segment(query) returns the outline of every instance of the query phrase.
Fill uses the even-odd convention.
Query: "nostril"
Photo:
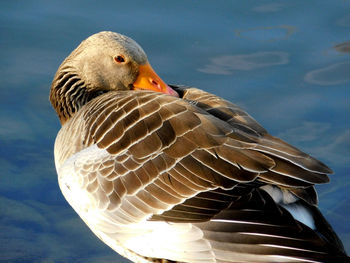
[[[156,85],[154,86],[159,86],[158,82],[157,82],[153,79],[150,78],[149,80],[151,84]]]

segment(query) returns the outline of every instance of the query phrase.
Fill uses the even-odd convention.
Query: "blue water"
[[[155,70],[168,83],[192,85],[216,94],[234,102],[243,107],[274,135],[278,136],[318,158],[330,166],[336,172],[331,177],[331,183],[318,187],[321,210],[341,237],[350,253],[350,45],[350,2],[344,0],[322,1],[159,1],[42,1],[0,1],[0,221],[0,262],[36,262],[40,263],[67,262],[126,262],[99,241],[86,227],[64,200],[58,188],[53,159],[53,145],[56,134],[60,127],[58,120],[48,101],[51,80],[60,63],[82,40],[94,33],[104,30],[116,31],[130,36],[143,46]]]

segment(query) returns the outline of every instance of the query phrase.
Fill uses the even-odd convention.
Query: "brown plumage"
[[[223,99],[196,88],[168,86],[150,69],[146,55],[138,44],[129,38],[113,32],[101,32],[85,40],[61,65],[52,84],[50,99],[60,118],[62,126],[55,143],[55,159],[61,190],[69,203],[97,236],[114,250],[135,262],[344,262],[348,260],[341,242],[317,208],[317,195],[313,185],[328,182],[328,174],[332,172],[326,165],[279,139],[272,136],[248,114],[237,106]]]

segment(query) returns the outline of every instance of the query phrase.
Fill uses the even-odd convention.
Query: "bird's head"
[[[155,72],[149,63],[146,55],[142,48],[132,39],[123,35],[112,32],[101,32],[91,36],[85,40],[63,61],[56,74],[52,83],[50,96],[50,100],[57,112],[62,122],[67,119],[88,101],[102,93],[118,90],[148,90],[165,93],[174,96],[179,95],[165,83]]]

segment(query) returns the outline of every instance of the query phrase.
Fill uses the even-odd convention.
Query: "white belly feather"
[[[65,161],[61,167],[57,167],[59,184],[62,192],[67,201],[96,235],[104,242],[117,252],[136,262],[148,262],[134,253],[147,257],[168,258],[178,261],[192,260],[190,262],[215,262],[215,257],[212,251],[209,242],[203,239],[203,232],[191,223],[169,223],[163,222],[147,221],[147,217],[142,218],[139,222],[126,224],[118,220],[118,210],[112,212],[98,207],[98,200],[83,187],[83,180],[77,168],[84,163],[88,163],[94,160],[108,156],[107,152],[95,146],[91,146],[75,154]]]

